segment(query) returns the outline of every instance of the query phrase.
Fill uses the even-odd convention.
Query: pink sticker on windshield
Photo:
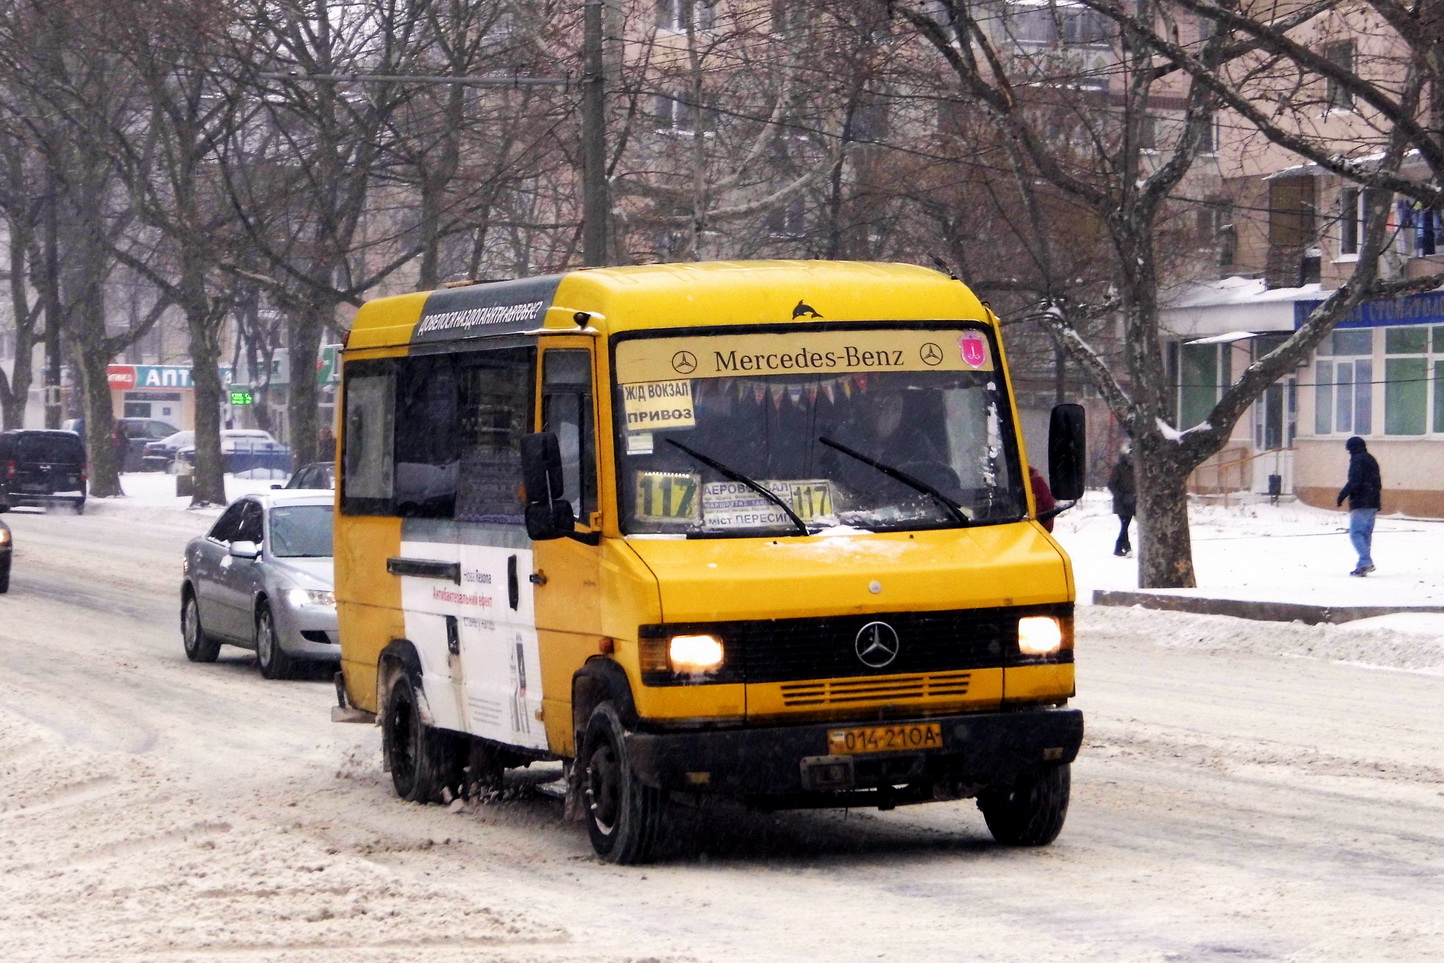
[[[984,364],[986,357],[986,348],[985,341],[982,335],[975,332],[969,332],[960,336],[959,343],[962,360],[972,367],[976,368]]]

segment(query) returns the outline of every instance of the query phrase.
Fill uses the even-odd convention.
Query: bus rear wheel
[[[403,671],[395,680],[388,695],[383,733],[383,751],[397,795],[407,801],[426,803],[439,799],[454,765],[454,742],[446,733],[440,732],[425,724],[421,717],[418,695],[410,677]]]
[[[1065,821],[1070,795],[1071,777],[1069,764],[1042,767],[1019,776],[1011,786],[986,791],[978,796],[977,803],[996,842],[1014,846],[1040,846],[1049,844],[1059,835]]]
[[[602,703],[593,711],[587,726],[584,743],[584,786],[589,836],[596,854],[608,862],[626,865],[646,862],[650,857],[661,824],[665,800],[662,790],[646,786],[635,777],[627,751],[624,725],[611,703]]]

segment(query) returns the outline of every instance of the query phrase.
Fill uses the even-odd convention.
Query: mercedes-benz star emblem
[[[672,359],[672,365],[677,372],[683,374],[689,374],[695,370],[697,364],[695,356],[690,352],[684,350],[676,352]]]
[[[900,651],[900,643],[896,631],[885,622],[875,621],[864,626],[858,633],[855,640],[855,652],[861,662],[871,668],[882,668],[894,661]]]
[[[922,361],[929,366],[937,366],[943,359],[943,352],[939,345],[929,342],[923,345],[920,350],[920,356]]]

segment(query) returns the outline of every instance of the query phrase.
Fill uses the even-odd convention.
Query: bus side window
[[[386,515],[391,513],[394,470],[393,452],[394,434],[394,376],[389,362],[352,362],[345,373],[342,465],[340,501],[342,513],[350,515]]]
[[[476,352],[460,357],[457,373],[457,445],[460,474],[456,496],[455,516],[458,520],[523,525],[524,504],[521,499],[521,439],[532,425],[535,354],[529,347]]]
[[[543,355],[542,430],[557,434],[563,465],[563,498],[571,503],[576,518],[585,524],[596,507],[597,500],[592,396],[591,353],[583,349],[552,349]]]
[[[412,356],[400,362],[396,396],[395,465],[394,499],[397,515],[409,517],[452,518],[457,493],[459,458],[457,443],[458,404],[455,368],[451,355]]]

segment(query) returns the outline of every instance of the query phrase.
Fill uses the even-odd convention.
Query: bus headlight
[[[724,660],[724,650],[720,639],[711,635],[681,635],[670,638],[668,653],[672,671],[685,674],[711,672],[719,668]]]
[[[1020,652],[1025,655],[1041,656],[1057,654],[1063,647],[1064,637],[1063,628],[1058,619],[1051,616],[1031,616],[1018,619],[1018,643]]]

